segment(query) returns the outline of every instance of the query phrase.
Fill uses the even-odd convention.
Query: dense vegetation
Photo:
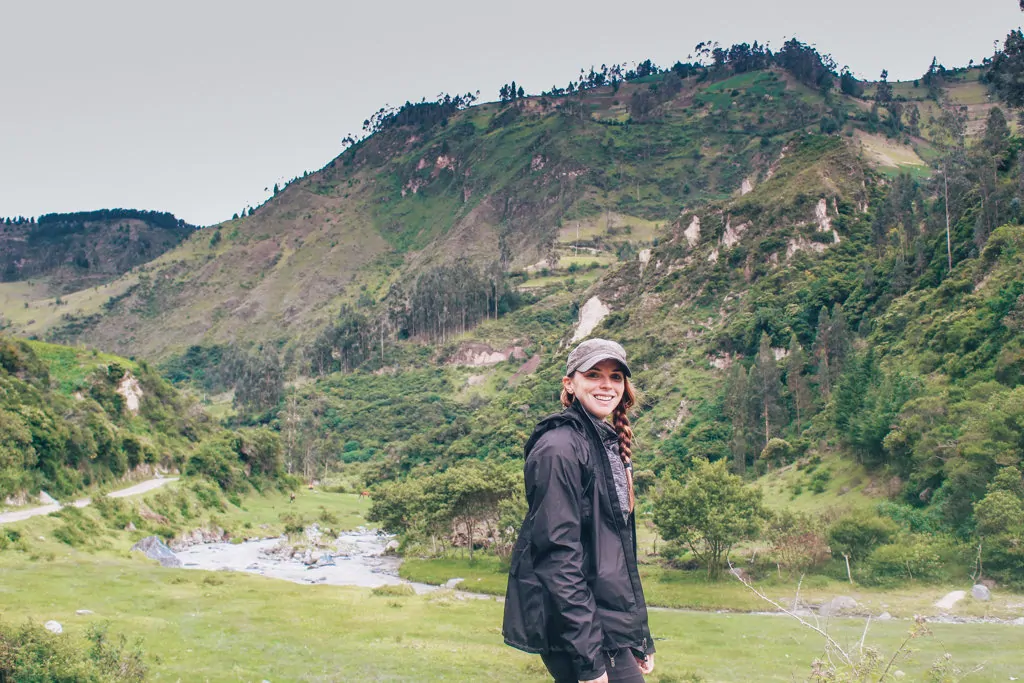
[[[499,103],[476,105],[470,95],[383,109],[366,121],[368,133],[322,170],[289,184],[254,215],[228,222],[157,267],[142,287],[75,328],[68,338],[100,338],[162,354],[166,375],[212,393],[233,390],[232,427],[258,427],[258,436],[217,435],[195,448],[189,467],[234,488],[243,464],[260,472],[279,455],[287,470],[313,480],[340,470],[375,488],[374,519],[424,547],[445,546],[448,527],[498,551],[522,504],[508,484],[532,424],[556,407],[562,356],[580,310],[594,297],[611,309],[593,333],[623,341],[645,393],[635,420],[641,508],[666,540],[665,561],[717,573],[737,546],[756,538],[771,546],[750,571],[818,571],[869,582],[938,578],[956,573],[1022,582],[1017,551],[1024,528],[1019,467],[1024,451],[1019,405],[1024,357],[1024,288],[1020,283],[1024,141],[1009,124],[1024,53],[1017,31],[982,68],[946,69],[934,59],[917,83],[860,82],[826,56],[794,38],[774,53],[761,44],[698,45],[696,62],[584,69],[569,85],[532,97],[515,81],[504,85]],[[758,504],[748,485],[784,481],[784,495],[820,510],[847,494],[876,501],[853,515],[782,514],[785,499]],[[707,488],[736,503],[736,528],[712,535],[707,507],[694,492]],[[468,353],[520,348],[519,360],[460,367]],[[135,330],[135,342],[112,339],[118,325]]]
[[[2,336],[0,344],[0,498],[44,490],[57,498],[68,498],[85,487],[112,483],[140,468],[149,473],[159,468],[206,476],[216,482],[226,491],[244,490],[252,483],[277,480],[282,474],[281,450],[279,437],[262,429],[230,432],[215,424],[197,403],[174,388],[145,363],[36,342],[27,342]],[[139,399],[137,410],[129,406],[129,396]]]
[[[166,212],[123,209],[103,209],[85,212],[44,214],[37,219],[7,218],[0,220],[0,281],[10,282],[40,278],[52,278],[54,293],[64,293],[107,282],[175,247],[197,228]]]

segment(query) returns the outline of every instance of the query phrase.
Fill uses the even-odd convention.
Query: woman
[[[526,445],[525,484],[529,508],[512,555],[503,626],[505,643],[540,656],[556,682],[642,683],[644,674],[652,672],[654,647],[648,626],[647,611],[637,569],[631,458],[632,432],[627,414],[635,399],[624,349],[612,340],[592,339],[579,344],[568,357],[561,398],[564,410],[541,421]]]

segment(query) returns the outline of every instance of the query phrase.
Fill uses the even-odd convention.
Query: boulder
[[[49,505],[56,504],[59,502],[51,497],[48,493],[44,491],[40,491],[39,498],[40,503],[44,505]]]
[[[58,622],[53,620],[49,620],[44,624],[44,628],[56,634],[61,634],[63,631],[62,625]]]
[[[819,609],[819,615],[827,617],[837,615],[845,611],[849,611],[854,610],[858,607],[858,603],[852,598],[848,596],[837,596],[830,601],[822,605]]]
[[[132,546],[131,551],[136,551],[144,553],[147,557],[156,560],[164,567],[182,567],[182,562],[164,542],[159,536],[148,536]]]
[[[397,540],[391,539],[386,545],[384,549],[384,554],[392,554],[397,553],[400,545]]]
[[[982,584],[977,584],[972,587],[971,592],[973,598],[980,601],[987,601],[991,600],[991,593],[988,587]]]
[[[892,615],[888,612],[884,612],[878,616],[877,620],[881,621],[885,621],[892,620]]]
[[[1024,626],[1024,617],[1021,617],[1014,619],[1011,623],[1016,626]]]
[[[455,589],[458,585],[464,581],[464,578],[453,578],[444,583],[442,587],[446,589]]]
[[[76,610],[76,614],[79,615],[90,615],[94,613],[92,610],[84,609],[78,609],[80,610]]]

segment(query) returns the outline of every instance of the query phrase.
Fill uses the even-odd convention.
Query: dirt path
[[[10,523],[20,521],[41,515],[47,515],[57,511],[63,506],[59,504],[51,504],[5,513],[0,513],[0,524]],[[144,481],[124,489],[108,493],[108,497],[119,498],[141,494],[177,480],[177,478],[157,478]],[[91,503],[91,498],[82,498],[69,504],[79,508],[85,507]]]

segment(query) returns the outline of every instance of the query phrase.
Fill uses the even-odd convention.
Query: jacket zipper
[[[615,656],[613,655],[609,655],[611,668],[615,668]]]

